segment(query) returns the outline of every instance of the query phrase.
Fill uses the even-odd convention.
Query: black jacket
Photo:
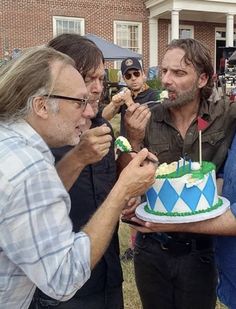
[[[113,186],[116,180],[116,167],[114,151],[114,136],[113,138],[113,143],[108,154],[100,161],[98,163],[86,166],[74,184],[69,192],[71,199],[71,206],[70,217],[72,221],[74,232],[78,232],[88,221],[96,210],[103,202]],[[120,286],[123,280],[119,256],[118,225],[110,244],[104,255],[100,261],[92,271],[90,279],[86,282],[82,288],[78,290],[74,297],[79,297],[96,293],[103,290],[105,286],[114,287]],[[57,162],[72,148],[70,146],[59,148],[52,150]],[[106,123],[111,128],[110,124],[106,120],[99,116],[97,116],[92,122],[92,127],[96,127]]]

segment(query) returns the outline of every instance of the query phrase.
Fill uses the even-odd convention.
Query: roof
[[[86,37],[95,43],[102,52],[105,60],[121,60],[130,57],[134,57],[140,59],[142,58],[142,55],[134,52],[127,48],[123,48],[113,43],[106,40],[101,37],[97,36],[93,34],[86,34],[85,37]]]

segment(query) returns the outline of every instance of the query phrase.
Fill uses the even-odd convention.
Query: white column
[[[234,15],[232,14],[227,14],[226,23],[226,47],[231,47],[233,46],[234,36]]]
[[[155,18],[149,18],[149,65],[150,67],[155,66],[157,66],[158,62],[158,20]]]
[[[171,13],[171,40],[175,39],[179,39],[179,10],[172,10]]]

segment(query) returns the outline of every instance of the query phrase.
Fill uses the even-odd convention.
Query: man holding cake
[[[219,277],[219,280],[217,290],[217,294],[221,302],[225,304],[230,309],[236,308],[236,268],[235,264],[236,258],[236,219],[235,221],[236,213],[236,190],[235,186],[236,168],[236,135],[235,135],[225,164],[223,176],[224,180],[222,192],[222,195],[228,198],[230,202],[230,209],[222,215],[215,218],[194,223],[188,224],[168,224],[146,223],[145,226],[151,231],[163,232],[168,231],[179,232],[202,233],[220,235],[215,238],[215,254]]]
[[[160,164],[176,161],[177,178],[184,175],[177,174],[183,172],[183,165],[185,175],[187,168],[191,171],[193,166],[191,162],[199,162],[199,146],[198,119],[202,119],[208,125],[201,129],[202,150],[202,161],[214,162],[217,172],[224,161],[233,135],[235,114],[234,107],[221,100],[214,102],[208,100],[211,95],[213,86],[212,76],[214,72],[211,61],[210,51],[198,41],[191,39],[172,40],[168,46],[162,62],[161,71],[162,83],[168,94],[169,99],[164,99],[162,104],[158,105],[152,112],[151,118],[144,132],[136,127],[136,123],[132,120],[138,113],[138,106],[132,105],[128,110],[126,117],[128,137],[133,149],[138,150],[144,146],[157,155]],[[136,254],[134,258],[136,281],[144,309],[158,308],[163,309],[185,308],[198,309],[215,309],[217,276],[214,257],[213,240],[210,236],[198,234],[182,233],[169,233],[172,229],[165,228],[165,233],[139,233],[136,242]],[[194,175],[190,181],[190,187],[192,181],[196,182],[197,176],[199,182],[213,187],[214,167],[204,165],[199,172],[190,173]],[[168,200],[169,206],[171,201],[177,195],[165,189],[162,193],[162,199]],[[209,198],[203,188],[201,198]],[[187,202],[194,208],[191,195]],[[198,194],[198,186],[194,187],[194,195]],[[212,194],[215,205],[219,201]],[[183,157],[182,168],[178,162]],[[183,199],[187,200],[187,196],[184,191]],[[151,200],[156,195],[152,192]],[[148,226],[156,226],[153,222]],[[210,174],[205,170],[210,168]],[[143,232],[147,231],[144,227]],[[171,180],[168,185],[172,184]]]

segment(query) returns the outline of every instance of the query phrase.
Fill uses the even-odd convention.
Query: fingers
[[[135,110],[141,106],[139,103],[135,103],[131,105],[127,108],[126,113],[129,117],[130,116],[135,112]]]
[[[143,164],[144,161],[147,157],[149,152],[148,151],[146,148],[144,148],[140,151],[139,151],[135,157],[131,162],[132,163],[136,165],[140,165],[139,166]]]
[[[111,129],[105,124],[104,124],[100,126],[95,128],[90,129],[90,133],[95,135],[96,136],[101,136],[106,134],[110,134],[111,133]]]
[[[137,103],[136,106],[132,106],[128,109],[127,110],[125,116],[125,125],[132,128],[139,129],[145,129],[147,123],[151,116],[151,113],[148,107],[146,106],[137,106]]]

